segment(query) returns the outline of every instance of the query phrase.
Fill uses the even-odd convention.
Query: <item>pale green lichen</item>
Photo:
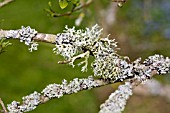
[[[31,53],[33,50],[37,50],[38,43],[36,42],[34,42],[33,37],[35,37],[36,36],[38,32],[34,29],[33,30],[30,26],[26,27],[22,26],[21,29],[17,30],[10,30],[7,35],[6,38],[11,38],[18,39],[21,41],[19,42],[24,42],[26,46],[27,45],[29,47],[28,49]]]

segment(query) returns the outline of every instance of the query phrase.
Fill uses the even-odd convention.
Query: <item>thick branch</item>
[[[63,79],[62,84],[51,84],[46,87],[46,89],[45,87],[41,93],[35,92],[27,96],[23,97],[23,101],[20,105],[20,102],[13,101],[11,104],[9,104],[7,108],[8,108],[9,112],[15,113],[22,112],[27,112],[35,109],[36,107],[37,106],[50,100],[54,98],[60,98],[65,95],[70,95],[68,94],[76,93],[83,90],[91,89],[95,87],[99,87],[110,83],[107,81],[96,79],[98,80],[96,80],[92,78],[94,77],[90,76],[86,79],[80,79],[76,78],[69,82],[68,84],[66,80],[64,80]]]
[[[83,90],[91,89],[97,87],[101,87],[101,86],[117,82],[119,81],[113,81],[110,79],[95,79],[91,76],[90,76],[86,79],[78,79],[76,78],[68,83],[67,82],[66,80],[63,80],[62,84],[52,84],[48,85],[45,89],[43,89],[42,93],[39,93],[35,92],[25,97],[23,97],[23,104],[20,105],[20,103],[15,101],[14,101],[9,105],[8,106],[8,110],[9,110],[15,113],[16,112],[25,112],[30,111],[36,108],[39,104],[44,103],[51,99],[55,98],[59,98],[65,95],[65,94],[69,94],[76,93]],[[153,60],[152,64],[148,65],[147,62],[150,62],[151,58],[145,60],[144,63],[144,64],[138,64],[138,67],[133,66],[135,67],[130,71],[135,72],[136,70],[140,70],[141,69],[139,68],[144,68],[144,70],[151,70],[148,74],[147,76],[141,76],[143,77],[137,76],[134,72],[133,77],[134,78],[127,78],[123,80],[129,79],[130,83],[127,87],[132,86],[132,88],[136,87],[137,86],[144,81],[153,77],[154,75],[159,74],[157,73],[164,74],[169,73],[170,69],[170,59],[168,58],[164,59],[160,59],[154,60],[155,59],[154,56],[152,56],[154,61]],[[158,65],[161,66],[156,68],[153,66],[156,66]],[[165,64],[167,67],[166,69],[164,66]],[[115,98],[119,98],[119,93],[118,95],[117,93],[118,97]],[[143,74],[142,70],[141,73],[142,74]],[[156,56],[155,56],[156,58],[158,57]],[[145,66],[143,65],[145,64]],[[149,78],[148,77],[149,75]],[[21,109],[22,108],[24,109]]]

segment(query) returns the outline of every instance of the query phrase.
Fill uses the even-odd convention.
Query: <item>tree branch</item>
[[[63,80],[62,84],[51,84],[49,85],[40,93],[35,92],[25,97],[23,97],[23,101],[21,105],[19,102],[14,101],[10,104],[8,106],[8,110],[13,112],[16,113],[22,111],[20,112],[25,112],[30,111],[36,108],[39,104],[44,103],[51,99],[56,98],[60,98],[66,94],[78,93],[80,91],[90,89],[97,87],[101,87],[101,86],[118,82],[118,80],[114,81],[110,79],[95,79],[91,76],[90,76],[86,79],[80,79],[76,78],[71,81],[68,84],[66,80]],[[128,86],[131,84],[132,88],[134,88],[140,84],[144,81],[145,81],[160,73],[160,69],[161,69],[162,72],[166,72],[169,73],[170,71],[170,60],[169,58],[164,59],[164,63],[162,60],[155,60],[153,63],[155,65],[150,64],[151,65],[145,64],[150,58],[149,58],[145,60],[144,64],[138,64],[138,67],[133,66],[135,67],[130,71],[133,72],[134,72],[137,70],[141,69],[141,68],[145,70],[153,70],[148,73],[148,76],[142,76],[144,77],[139,76],[134,73],[133,78],[128,78],[124,79],[125,82],[127,79],[130,83]],[[165,65],[169,66],[168,68],[164,68],[163,66],[163,71],[161,67],[164,65]],[[159,65],[161,66],[156,68],[159,70],[155,69],[154,65],[156,66]],[[144,73],[141,71],[140,71],[142,75]],[[161,74],[165,74],[167,73],[163,73]],[[118,97],[115,98],[119,98],[119,95]],[[104,113],[103,111],[102,113]],[[149,75],[149,78],[148,77]],[[142,78],[142,81],[141,79]],[[106,104],[107,106],[107,103]]]
[[[35,50],[34,44],[36,43],[33,41],[40,41],[55,44],[56,48],[53,49],[57,54],[61,54],[66,60],[70,65],[74,66],[74,61],[79,58],[83,58],[86,60],[79,63],[82,64],[86,64],[82,68],[83,72],[87,66],[87,62],[90,54],[95,58],[91,66],[94,73],[94,77],[90,76],[88,78],[80,79],[76,78],[69,82],[69,83],[65,80],[62,81],[62,84],[51,84],[44,88],[41,93],[35,92],[27,96],[23,97],[22,103],[14,101],[10,104],[8,104],[8,108],[9,112],[15,113],[22,112],[27,112],[35,109],[39,105],[48,101],[54,98],[59,98],[67,94],[76,93],[83,90],[91,89],[96,87],[100,87],[104,85],[111,84],[118,82],[128,81],[129,82],[122,86],[108,99],[121,98],[124,94],[123,101],[123,105],[118,107],[119,111],[123,111],[122,107],[125,106],[126,101],[131,94],[131,89],[135,87],[153,77],[158,74],[160,75],[170,73],[170,61],[169,57],[164,57],[161,55],[156,55],[150,56],[141,63],[141,57],[131,63],[127,63],[130,61],[126,61],[126,57],[119,56],[115,50],[117,46],[115,40],[109,40],[108,37],[102,39],[101,36],[102,28],[101,30],[97,24],[90,29],[88,28],[85,30],[75,30],[75,28],[68,28],[66,25],[66,30],[62,33],[56,34],[58,35],[39,33],[29,27],[22,27],[22,29],[16,30],[0,30],[0,39],[4,37],[8,39],[9,38],[19,39],[21,43],[22,42],[29,46],[31,45]],[[108,101],[103,105],[105,106],[112,105],[117,106],[118,103],[111,104],[107,103],[108,102],[114,102],[112,101]],[[130,91],[126,96],[126,91],[122,90],[122,88]],[[96,77],[101,79],[94,79],[95,75]],[[102,110],[102,106],[101,112],[107,109]]]
[[[56,35],[50,34],[41,33],[37,33],[37,34],[34,38],[33,36],[33,40],[40,42],[45,42],[54,44],[56,40]],[[15,32],[17,33],[15,34],[16,36],[19,35],[19,30],[2,30],[1,28],[0,33],[0,40],[1,38],[1,37],[5,37],[10,36],[8,35],[12,32],[10,31]]]
[[[20,102],[13,101],[12,103],[7,105],[8,107],[9,112],[15,113],[22,112],[27,112],[33,110],[39,105],[43,103],[45,103],[50,100],[54,98],[60,98],[65,95],[70,95],[68,94],[76,93],[83,90],[91,89],[95,87],[99,87],[110,83],[103,80],[96,79],[96,80],[91,76],[90,76],[86,79],[80,79],[76,78],[69,82],[68,84],[66,80],[64,80],[63,79],[62,84],[51,84],[46,87],[46,89],[45,87],[41,93],[35,92],[27,96],[23,97],[23,101],[20,105]]]
[[[8,113],[8,112],[1,98],[0,99],[0,103],[3,109],[4,110],[0,110],[0,112],[7,113]]]
[[[84,8],[89,6],[93,1],[94,0],[88,0],[87,2],[83,4],[76,7],[72,7],[74,8],[72,10],[65,13],[61,14],[56,13],[54,10],[52,10],[51,6],[50,9],[45,9],[45,11],[51,15],[53,17],[58,17],[69,16],[73,13]]]
[[[6,5],[14,1],[15,0],[5,0],[1,2],[0,3],[0,8],[1,8]]]

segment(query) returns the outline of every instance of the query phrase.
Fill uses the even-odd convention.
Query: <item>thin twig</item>
[[[127,1],[125,0],[113,0],[113,2],[122,2],[123,3]]]
[[[2,2],[0,2],[0,8],[14,1],[15,0],[5,0]]]
[[[1,98],[0,99],[0,103],[3,109],[3,110],[0,111],[4,113],[8,113],[8,112]]]
[[[50,10],[46,10],[48,9],[44,10],[49,13],[52,17],[58,17],[69,16],[73,13],[81,9],[89,6],[93,1],[94,0],[88,0],[86,3],[77,7],[73,7],[73,9],[72,10],[65,13],[61,14],[56,13],[55,11],[50,8]]]

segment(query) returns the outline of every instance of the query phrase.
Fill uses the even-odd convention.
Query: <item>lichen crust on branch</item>
[[[28,49],[31,53],[33,50],[37,50],[38,43],[36,42],[34,42],[33,37],[35,37],[37,35],[37,31],[35,29],[31,29],[30,26],[26,27],[22,26],[21,29],[17,30],[12,30],[8,31],[5,37],[8,39],[9,38],[19,39],[21,41],[19,42],[24,42],[26,46],[27,45],[29,47]]]
[[[132,92],[132,84],[129,82],[125,82],[125,84],[124,85],[120,85],[118,89],[113,93],[109,96],[109,98],[104,102],[106,103],[101,104],[99,113],[120,113],[124,110],[126,103],[129,98],[133,93]]]
[[[69,64],[73,66],[74,68],[74,61],[79,58],[85,58],[85,61],[84,61],[78,64],[80,65],[83,64],[85,65],[82,67],[82,72],[87,71],[87,61],[90,54],[94,55],[93,54],[95,45],[100,39],[100,37],[102,29],[99,29],[99,27],[96,23],[91,29],[87,28],[85,29],[87,30],[75,30],[75,27],[71,28],[68,28],[66,25],[66,30],[62,33],[57,34],[56,41],[56,48],[53,49],[55,53],[60,54],[69,62]]]
[[[67,80],[64,79],[62,82],[62,84],[51,84],[47,86],[47,87],[43,89],[41,93],[35,92],[29,95],[22,98],[22,103],[15,101],[14,101],[10,104],[7,105],[7,108],[10,113],[21,113],[31,111],[35,109],[39,104],[46,102],[51,99],[55,98],[59,98],[67,94],[67,95],[69,94],[76,93],[80,91],[89,89],[101,86],[107,84],[106,82],[98,80],[95,80],[92,76],[88,76],[88,78],[80,79],[76,78],[71,81],[68,84]]]
[[[105,103],[101,105],[101,108],[100,113],[106,113],[103,111],[107,111],[109,113],[115,111],[115,113],[121,113],[123,110],[130,95],[132,95],[132,88],[133,88],[137,85],[138,85],[151,78],[156,74],[163,74],[170,73],[170,60],[167,56],[165,59],[162,55],[153,55],[155,56],[151,56],[142,63],[141,64],[139,59],[138,59],[132,63],[134,67],[132,68],[130,72],[132,72],[133,76],[132,78],[126,78],[124,79],[129,79],[129,82],[125,82],[125,85],[119,86],[118,90],[111,94],[109,98]],[[9,103],[7,109],[8,107],[9,112],[14,113],[20,113],[29,111],[33,110],[40,104],[46,102],[51,99],[55,98],[59,98],[66,94],[70,94],[79,92],[79,91],[93,88],[117,82],[119,81],[113,81],[110,79],[96,79],[91,76],[90,76],[86,79],[80,79],[76,78],[69,82],[69,83],[65,80],[62,81],[62,84],[51,84],[46,87],[41,93],[34,92],[34,93],[27,96],[23,97],[23,102],[22,104],[18,103],[20,102],[14,101],[10,104]],[[112,107],[114,108],[116,109],[112,109]]]
[[[101,34],[102,34],[102,29],[98,25],[94,25],[91,29],[87,28],[84,30],[76,30],[75,27],[71,28],[66,27],[63,33],[58,33],[57,35],[38,33],[33,29],[29,27],[22,27],[22,29],[16,30],[12,30],[8,31],[0,30],[0,37],[13,38],[18,39],[22,42],[29,46],[33,45],[33,41],[40,41],[47,42],[55,44],[54,52],[63,56],[65,60],[63,61],[59,61],[60,64],[68,64],[74,67],[75,60],[82,58],[84,60],[77,65],[82,65],[82,72],[87,71],[88,61],[90,55],[94,57],[94,60],[91,65],[93,72],[93,76],[88,76],[87,78],[81,79],[76,78],[69,82],[69,83],[65,80],[62,81],[62,84],[52,84],[48,85],[45,89],[43,89],[41,93],[35,92],[27,96],[23,97],[23,102],[21,103],[14,101],[10,104],[8,104],[8,108],[9,112],[14,113],[20,113],[30,111],[35,109],[39,104],[44,103],[51,99],[56,98],[60,98],[66,94],[70,94],[79,92],[79,91],[93,88],[102,86],[108,84],[126,81],[124,85],[120,86],[116,92],[112,94],[109,98],[116,99],[120,99],[125,102],[120,103],[122,104],[115,103],[118,102],[108,100],[103,106],[109,107],[105,109],[111,109],[108,105],[118,106],[119,112],[114,112],[119,113],[124,109],[125,104],[131,93],[132,88],[152,78],[155,74],[161,74],[159,75],[170,73],[170,58],[162,56],[157,54],[149,57],[142,62],[140,57],[134,61],[130,63],[130,60],[128,60],[128,57],[124,57],[117,54],[117,43],[114,39],[112,40],[109,39],[108,36],[103,38]],[[103,111],[104,107],[101,107],[101,111]],[[125,92],[127,88],[129,92]],[[124,90],[120,90],[123,88]]]
[[[165,74],[170,73],[170,60],[167,56],[165,59],[162,55],[156,55],[152,56],[148,56],[150,57],[147,59],[142,63],[140,63],[141,59],[141,58],[138,59],[132,63],[134,67],[132,69],[130,75],[133,71],[133,78],[129,78],[128,82],[125,82],[125,84],[119,86],[117,90],[109,96],[109,98],[100,106],[100,110],[99,113],[121,113],[124,109],[128,99],[133,93],[132,94],[132,89],[139,85],[139,84],[144,83],[149,79],[153,77],[156,74]]]

